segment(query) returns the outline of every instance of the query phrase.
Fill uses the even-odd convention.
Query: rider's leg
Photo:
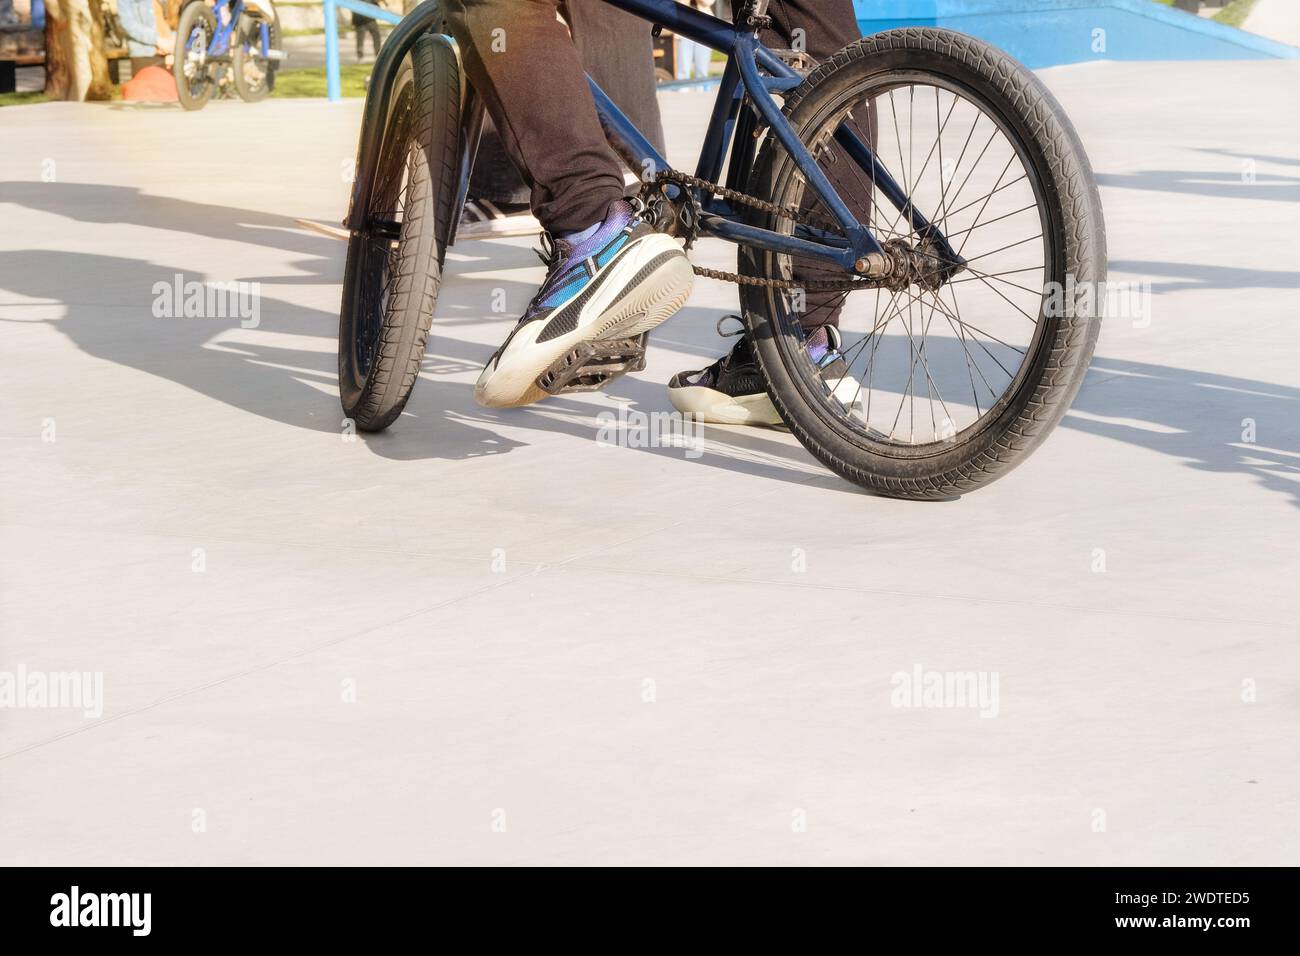
[[[693,284],[692,270],[678,242],[640,222],[624,199],[622,167],[604,137],[574,44],[556,16],[556,0],[446,0],[448,26],[459,43],[468,76],[481,95],[507,149],[530,188],[534,211],[550,235],[547,278],[502,346],[490,358],[476,384],[475,397],[482,404],[497,407],[528,404],[546,396],[536,379],[584,343],[634,337],[656,326],[683,305]]]
[[[666,152],[657,93],[652,24],[613,6],[603,0],[565,0],[564,9],[580,59],[586,71],[662,156]],[[638,165],[634,172],[639,176],[642,168]]]
[[[796,36],[803,38],[806,51],[815,61],[822,62],[847,45],[861,39],[861,34],[851,0],[774,0],[769,9],[774,29],[765,32],[764,41],[773,46],[790,46]],[[860,221],[869,222],[872,198],[872,187],[869,179],[851,164],[845,164],[843,169],[829,168],[825,170],[837,192]],[[837,325],[845,297],[843,293],[825,292],[807,292],[800,322],[809,331],[823,325]],[[836,266],[811,259],[795,259],[791,276],[796,280],[824,280],[842,278],[842,273]],[[876,119],[874,111],[869,108],[864,116],[858,116],[848,124],[865,143],[876,144]],[[803,202],[806,209],[819,202],[809,189]]]
[[[770,45],[791,45],[796,30],[800,31],[807,53],[820,63],[843,47],[861,38],[861,33],[851,0],[773,0],[767,11],[774,23],[770,35],[766,30],[762,40]]]
[[[703,420],[733,424],[778,424],[781,420],[765,390],[758,362],[747,336],[742,336],[730,352],[704,369],[682,372],[672,378],[667,389],[674,406]],[[851,0],[774,0],[768,10],[773,20],[773,29],[763,32],[762,41],[774,48],[792,48],[798,38],[809,56],[820,62],[861,37]],[[799,321],[806,333],[808,356],[842,401],[852,402],[858,389],[839,353],[838,319],[846,297],[843,293],[806,292]],[[868,221],[872,201],[870,181],[848,169],[843,173],[826,170],[838,194],[861,221]],[[804,258],[796,258],[791,273],[795,281],[842,278],[844,273],[835,266]],[[857,118],[850,126],[866,141],[875,144],[875,112],[868,110],[866,116]],[[806,197],[805,208],[816,202]]]
[[[661,154],[666,151],[657,97],[651,24],[599,0],[567,0],[562,8],[584,69]],[[504,149],[501,139],[489,117],[485,124],[471,180],[466,208],[457,234],[460,240],[498,235],[534,235],[540,228],[530,209],[530,191]]]
[[[557,18],[557,0],[447,0],[447,24],[460,45],[467,74],[483,98],[508,152],[530,189],[533,210],[546,229],[556,235],[580,231],[603,220],[610,204],[624,196],[624,182],[620,163],[604,137],[576,49],[564,25]]]

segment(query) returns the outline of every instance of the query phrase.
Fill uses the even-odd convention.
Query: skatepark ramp
[[[1237,60],[1300,57],[1300,49],[1146,0],[855,0],[856,13],[864,35],[903,26],[940,26],[979,37],[1007,51],[1031,68],[1101,60]]]

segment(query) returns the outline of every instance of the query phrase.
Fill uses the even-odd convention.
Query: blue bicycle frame
[[[878,239],[849,209],[789,123],[772,94],[788,92],[804,81],[800,74],[759,41],[756,27],[735,25],[671,0],[604,0],[609,4],[729,56],[695,175],[712,183],[719,179],[746,97],[841,227],[842,236],[802,226],[790,235],[750,225],[727,202],[701,195],[701,231],[743,245],[777,253],[817,258],[835,263],[848,272],[870,275],[887,257]],[[368,231],[364,220],[383,121],[395,72],[415,39],[433,25],[439,15],[436,0],[427,0],[405,17],[380,52],[367,98],[351,204],[343,225],[353,231]],[[936,244],[943,255],[955,257],[943,234],[918,211],[867,143],[845,125],[833,137],[845,152],[869,174],[877,188],[907,219],[917,234]],[[588,79],[600,120],[611,143],[626,157],[638,158],[658,171],[670,168],[668,162],[593,80]],[[471,87],[463,124],[459,195],[444,239],[451,244],[468,187],[482,119],[482,103]]]
[[[230,21],[223,24],[219,8],[227,5],[228,0],[218,0],[213,5],[216,28],[207,49],[207,56],[211,58],[222,58],[230,52],[231,39],[244,8],[243,0],[236,0],[230,7]],[[264,57],[269,54],[269,30],[267,22],[260,22],[260,36],[261,52]],[[190,37],[186,37],[185,48],[189,48]]]

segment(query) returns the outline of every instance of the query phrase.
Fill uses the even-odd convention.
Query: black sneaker
[[[495,203],[489,200],[469,198],[466,202],[457,233],[457,240],[466,240],[534,235],[541,231],[540,223],[531,213],[528,203]]]
[[[669,381],[668,390],[671,402],[680,413],[693,415],[699,421],[723,424],[776,426],[781,424],[781,419],[769,397],[750,340],[742,331],[722,332],[722,323],[728,318],[739,320],[739,316],[726,316],[718,322],[720,335],[742,335],[731,352],[704,369],[678,373]],[[840,352],[841,338],[835,326],[823,325],[814,330],[805,341],[809,356],[821,371],[822,378],[840,401],[847,405],[858,402],[859,383],[848,374],[848,369]]]

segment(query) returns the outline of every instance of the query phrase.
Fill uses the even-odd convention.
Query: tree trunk
[[[112,87],[109,80],[101,13],[98,0],[46,0],[46,77],[45,94],[52,100],[106,100],[112,98]]]

